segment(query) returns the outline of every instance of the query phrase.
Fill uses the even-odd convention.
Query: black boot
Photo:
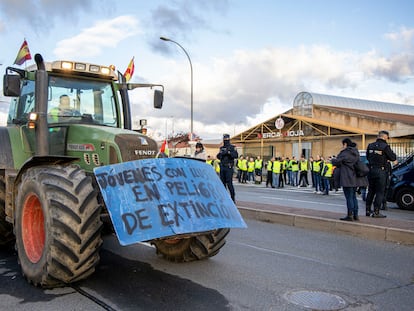
[[[347,216],[346,216],[342,218],[340,218],[340,220],[347,221],[353,221],[352,212],[348,212]]]
[[[353,218],[354,221],[359,221],[359,216],[358,215],[354,215]]]
[[[374,213],[372,215],[373,218],[386,218],[387,216],[382,214],[379,212],[379,208],[375,208],[374,211]]]
[[[366,206],[366,215],[367,217],[371,216],[372,212],[370,206]]]

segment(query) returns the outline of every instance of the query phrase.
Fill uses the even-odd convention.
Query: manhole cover
[[[344,299],[336,295],[324,292],[318,291],[304,291],[297,291],[289,292],[284,295],[286,300],[294,304],[314,310],[339,310],[346,307],[346,303]]]

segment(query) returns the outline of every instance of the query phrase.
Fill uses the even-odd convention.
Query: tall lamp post
[[[160,39],[164,41],[168,41],[172,42],[176,44],[183,50],[187,57],[190,64],[191,74],[191,119],[191,135],[190,140],[194,139],[193,138],[193,69],[191,60],[189,55],[185,49],[177,42],[168,38],[164,37],[160,37]]]

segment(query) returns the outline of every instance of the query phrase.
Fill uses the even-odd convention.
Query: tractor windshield
[[[116,127],[118,126],[117,110],[111,82],[106,82],[76,79],[67,77],[55,76],[49,76],[48,109],[48,120],[49,124],[64,123],[85,123],[102,125]]]

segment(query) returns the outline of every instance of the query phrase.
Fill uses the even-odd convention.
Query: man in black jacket
[[[391,149],[386,141],[389,137],[389,133],[383,129],[379,133],[376,141],[368,145],[366,154],[369,165],[370,171],[368,175],[369,186],[366,201],[366,216],[371,216],[377,218],[384,218],[387,217],[379,212],[383,201],[388,173],[388,161],[392,162],[396,161],[396,154]],[[374,213],[372,214],[371,206],[374,202]]]
[[[231,198],[235,203],[235,193],[233,185],[233,175],[234,171],[233,169],[234,165],[234,161],[238,158],[238,153],[234,145],[230,144],[230,134],[223,134],[223,144],[220,148],[219,152],[216,158],[220,160],[220,177],[225,187],[227,187],[230,193]]]

